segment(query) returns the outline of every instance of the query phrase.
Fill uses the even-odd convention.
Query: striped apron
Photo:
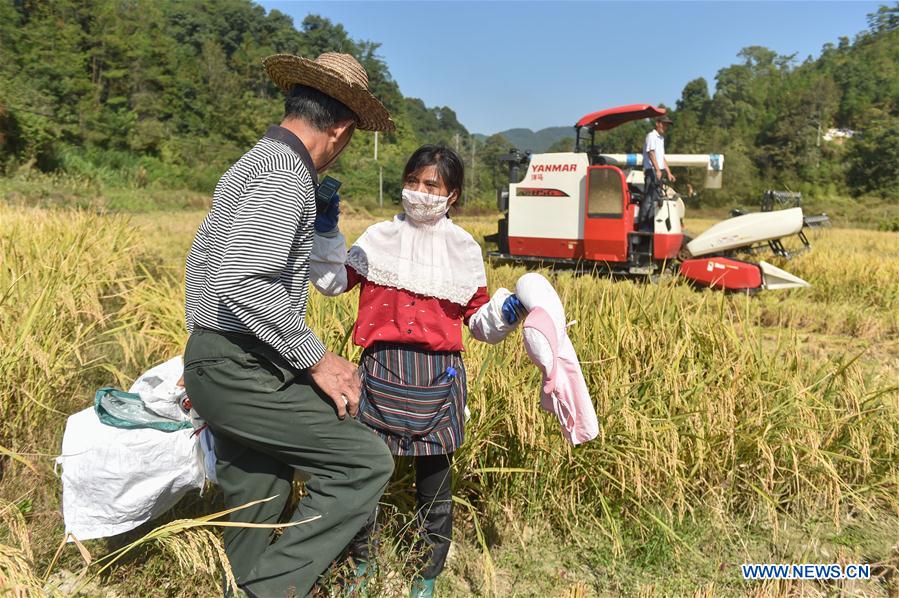
[[[453,453],[463,442],[463,421],[467,390],[465,370],[460,352],[432,351],[401,344],[377,343],[363,351],[360,368],[363,380],[358,419],[371,428],[384,440],[393,454],[399,456],[435,455]]]

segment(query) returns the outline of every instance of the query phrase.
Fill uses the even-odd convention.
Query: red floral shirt
[[[372,283],[347,265],[347,291],[360,284],[359,304],[353,339],[356,345],[366,348],[377,342],[412,344],[427,350],[440,351],[463,351],[462,336],[462,324],[467,325],[472,315],[490,299],[486,287],[479,287],[465,307],[447,300],[420,295],[404,290]]]

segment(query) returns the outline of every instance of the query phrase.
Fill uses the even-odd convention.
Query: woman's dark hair
[[[314,88],[303,85],[295,85],[285,100],[285,119],[300,118],[308,123],[319,131],[325,131],[331,126],[340,121],[349,120],[358,121],[356,114],[341,102]]]
[[[402,179],[404,183],[408,176],[426,167],[436,165],[438,174],[447,188],[449,194],[456,190],[457,200],[461,198],[464,180],[464,164],[457,153],[444,145],[428,144],[420,147],[411,155],[404,168]]]

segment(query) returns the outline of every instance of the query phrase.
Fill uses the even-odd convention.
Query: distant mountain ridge
[[[548,127],[535,132],[527,128],[515,128],[506,130],[498,133],[504,137],[511,145],[522,151],[527,150],[534,152],[544,152],[555,143],[563,139],[574,139],[574,133],[573,127],[567,126],[559,127]],[[483,138],[484,136],[479,135],[477,136]]]

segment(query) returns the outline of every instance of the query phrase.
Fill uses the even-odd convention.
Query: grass
[[[99,177],[88,174],[50,174],[33,171],[25,171],[12,177],[0,177],[0,195],[7,205],[23,207],[59,208],[109,212],[156,212],[170,210],[201,209],[210,207],[209,194],[190,190],[174,190],[170,188],[154,185],[123,184],[116,173],[108,173],[108,177],[116,179],[116,184],[110,184]]]
[[[813,283],[811,288],[749,297],[693,290],[672,277],[656,285],[613,281],[564,272],[548,273],[576,324],[569,332],[582,360],[601,424],[601,438],[574,450],[563,441],[552,418],[538,409],[538,375],[526,357],[517,334],[497,347],[466,341],[472,417],[456,461],[457,531],[448,570],[437,585],[441,595],[753,595],[824,594],[881,595],[896,592],[899,526],[899,391],[894,373],[899,365],[899,243],[898,233],[832,228],[813,233],[813,249],[781,266]],[[181,351],[186,340],[182,322],[183,260],[203,212],[187,211],[124,215],[0,205],[0,448],[3,477],[0,486],[0,587],[26,595],[53,584],[71,594],[85,558],[70,545],[54,560],[62,535],[59,482],[50,465],[59,448],[66,416],[87,406],[96,387],[109,384],[125,386],[142,370]],[[147,539],[100,573],[118,545],[89,541],[84,549],[97,556],[85,575],[96,575],[85,594],[213,595],[222,587],[215,531],[164,535],[152,526],[180,525],[221,509],[215,492],[190,498],[165,517],[136,533]],[[409,471],[400,467],[384,498],[387,521],[374,593],[398,595],[413,566]],[[832,562],[877,562],[877,579],[868,582],[769,584],[741,581],[740,562]],[[360,352],[346,341],[355,313],[355,293],[333,299],[313,295],[308,320],[327,345],[355,360]],[[489,265],[488,285],[512,287],[524,268]],[[348,214],[341,226],[351,239],[374,219],[362,211]],[[477,237],[493,231],[493,218],[462,216],[457,220]],[[711,222],[687,220],[697,231]]]
[[[809,215],[826,214],[834,226],[891,231],[895,232],[899,215],[899,201],[875,197],[852,197],[843,195],[817,196],[804,193],[802,203],[803,213]],[[692,218],[700,217],[712,219],[716,221],[729,217],[731,209],[738,208],[751,212],[760,210],[760,197],[747,197],[735,202],[727,202],[713,206],[704,204],[688,206],[688,212]]]
[[[94,154],[93,160],[85,158],[83,148],[71,148],[64,152],[68,171],[44,173],[32,168],[21,168],[10,176],[0,177],[0,195],[7,204],[25,207],[74,208],[96,211],[140,213],[209,209],[211,191],[202,192],[197,189],[212,189],[229,162],[226,157],[221,164],[208,164],[202,169],[183,169],[162,163],[155,159],[114,152]],[[806,214],[826,213],[836,226],[861,228],[896,232],[899,228],[899,201],[877,197],[852,197],[844,195],[812,195],[805,193],[802,206]],[[708,218],[717,221],[728,217],[732,207],[757,212],[760,208],[760,196],[745,196],[734,200],[688,201],[691,219]],[[344,205],[351,204],[369,212],[389,214],[394,207],[389,197],[386,208],[377,208],[377,189],[373,186],[367,194],[362,193],[353,197],[343,194]],[[486,214],[494,212],[495,201],[492,190],[470,201],[464,210],[470,214]]]

